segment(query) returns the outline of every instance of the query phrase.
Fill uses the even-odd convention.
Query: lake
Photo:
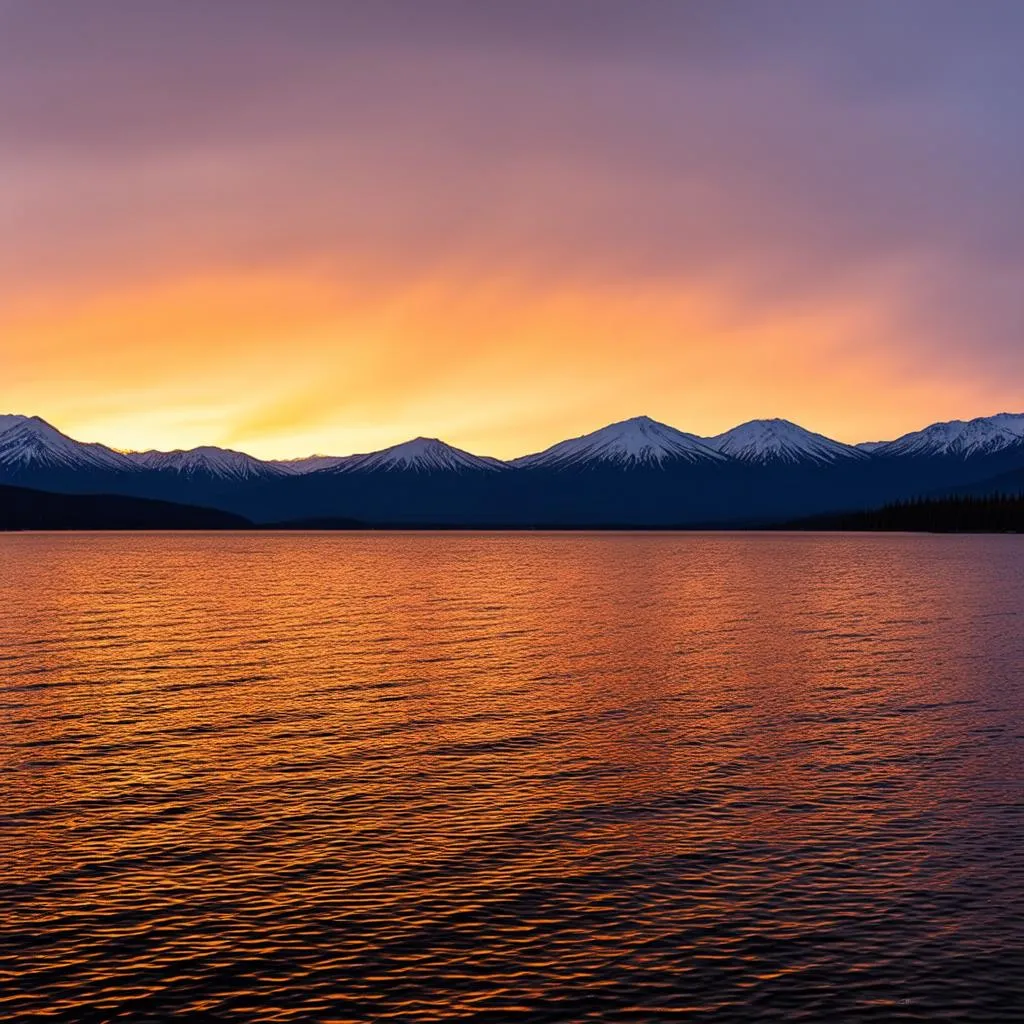
[[[1020,1019],[1024,994],[1024,538],[1004,536],[733,534],[0,534],[0,1019],[166,1021],[174,1016],[233,1021],[543,1021]]]

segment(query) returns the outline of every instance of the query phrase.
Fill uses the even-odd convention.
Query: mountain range
[[[317,455],[291,460],[265,461],[238,451],[207,446],[181,451],[122,452],[101,444],[76,441],[37,416],[0,415],[0,483],[73,494],[104,494],[160,499],[221,510],[261,522],[353,520],[387,525],[502,526],[728,526],[757,525],[831,512],[853,511],[929,495],[1024,491],[1024,414],[1003,413],[971,420],[936,423],[893,440],[848,445],[781,419],[754,420],[712,437],[701,437],[642,416],[609,425],[538,452],[506,461],[473,454],[435,439],[421,437],[375,452],[343,456]]]

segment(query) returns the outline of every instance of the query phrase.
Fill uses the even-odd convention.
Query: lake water
[[[439,534],[0,535],[0,1018],[14,1020],[446,1021],[878,1020],[1020,1020],[1024,995],[1024,538],[709,534]]]

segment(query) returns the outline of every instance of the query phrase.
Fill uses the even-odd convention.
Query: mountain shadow
[[[251,528],[251,522],[243,517],[219,510],[149,499],[100,494],[85,495],[54,493],[0,484],[0,531],[123,530],[222,530]]]

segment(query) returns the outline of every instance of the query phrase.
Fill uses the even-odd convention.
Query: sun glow
[[[40,414],[79,439],[100,440],[122,449],[173,448],[216,443],[267,458],[373,450],[419,435],[438,436],[467,450],[503,457],[519,455],[620,418],[646,413],[695,433],[712,434],[755,416],[783,415],[836,438],[853,441],[914,428],[964,395],[945,380],[905,376],[897,357],[880,346],[860,347],[846,340],[878,336],[880,328],[870,305],[831,296],[816,306],[746,309],[721,281],[597,285],[593,282],[546,283],[527,276],[479,280],[458,271],[413,279],[291,268],[277,272],[205,274],[11,307],[3,315],[0,334],[21,339],[6,367],[5,400],[10,409]]]

